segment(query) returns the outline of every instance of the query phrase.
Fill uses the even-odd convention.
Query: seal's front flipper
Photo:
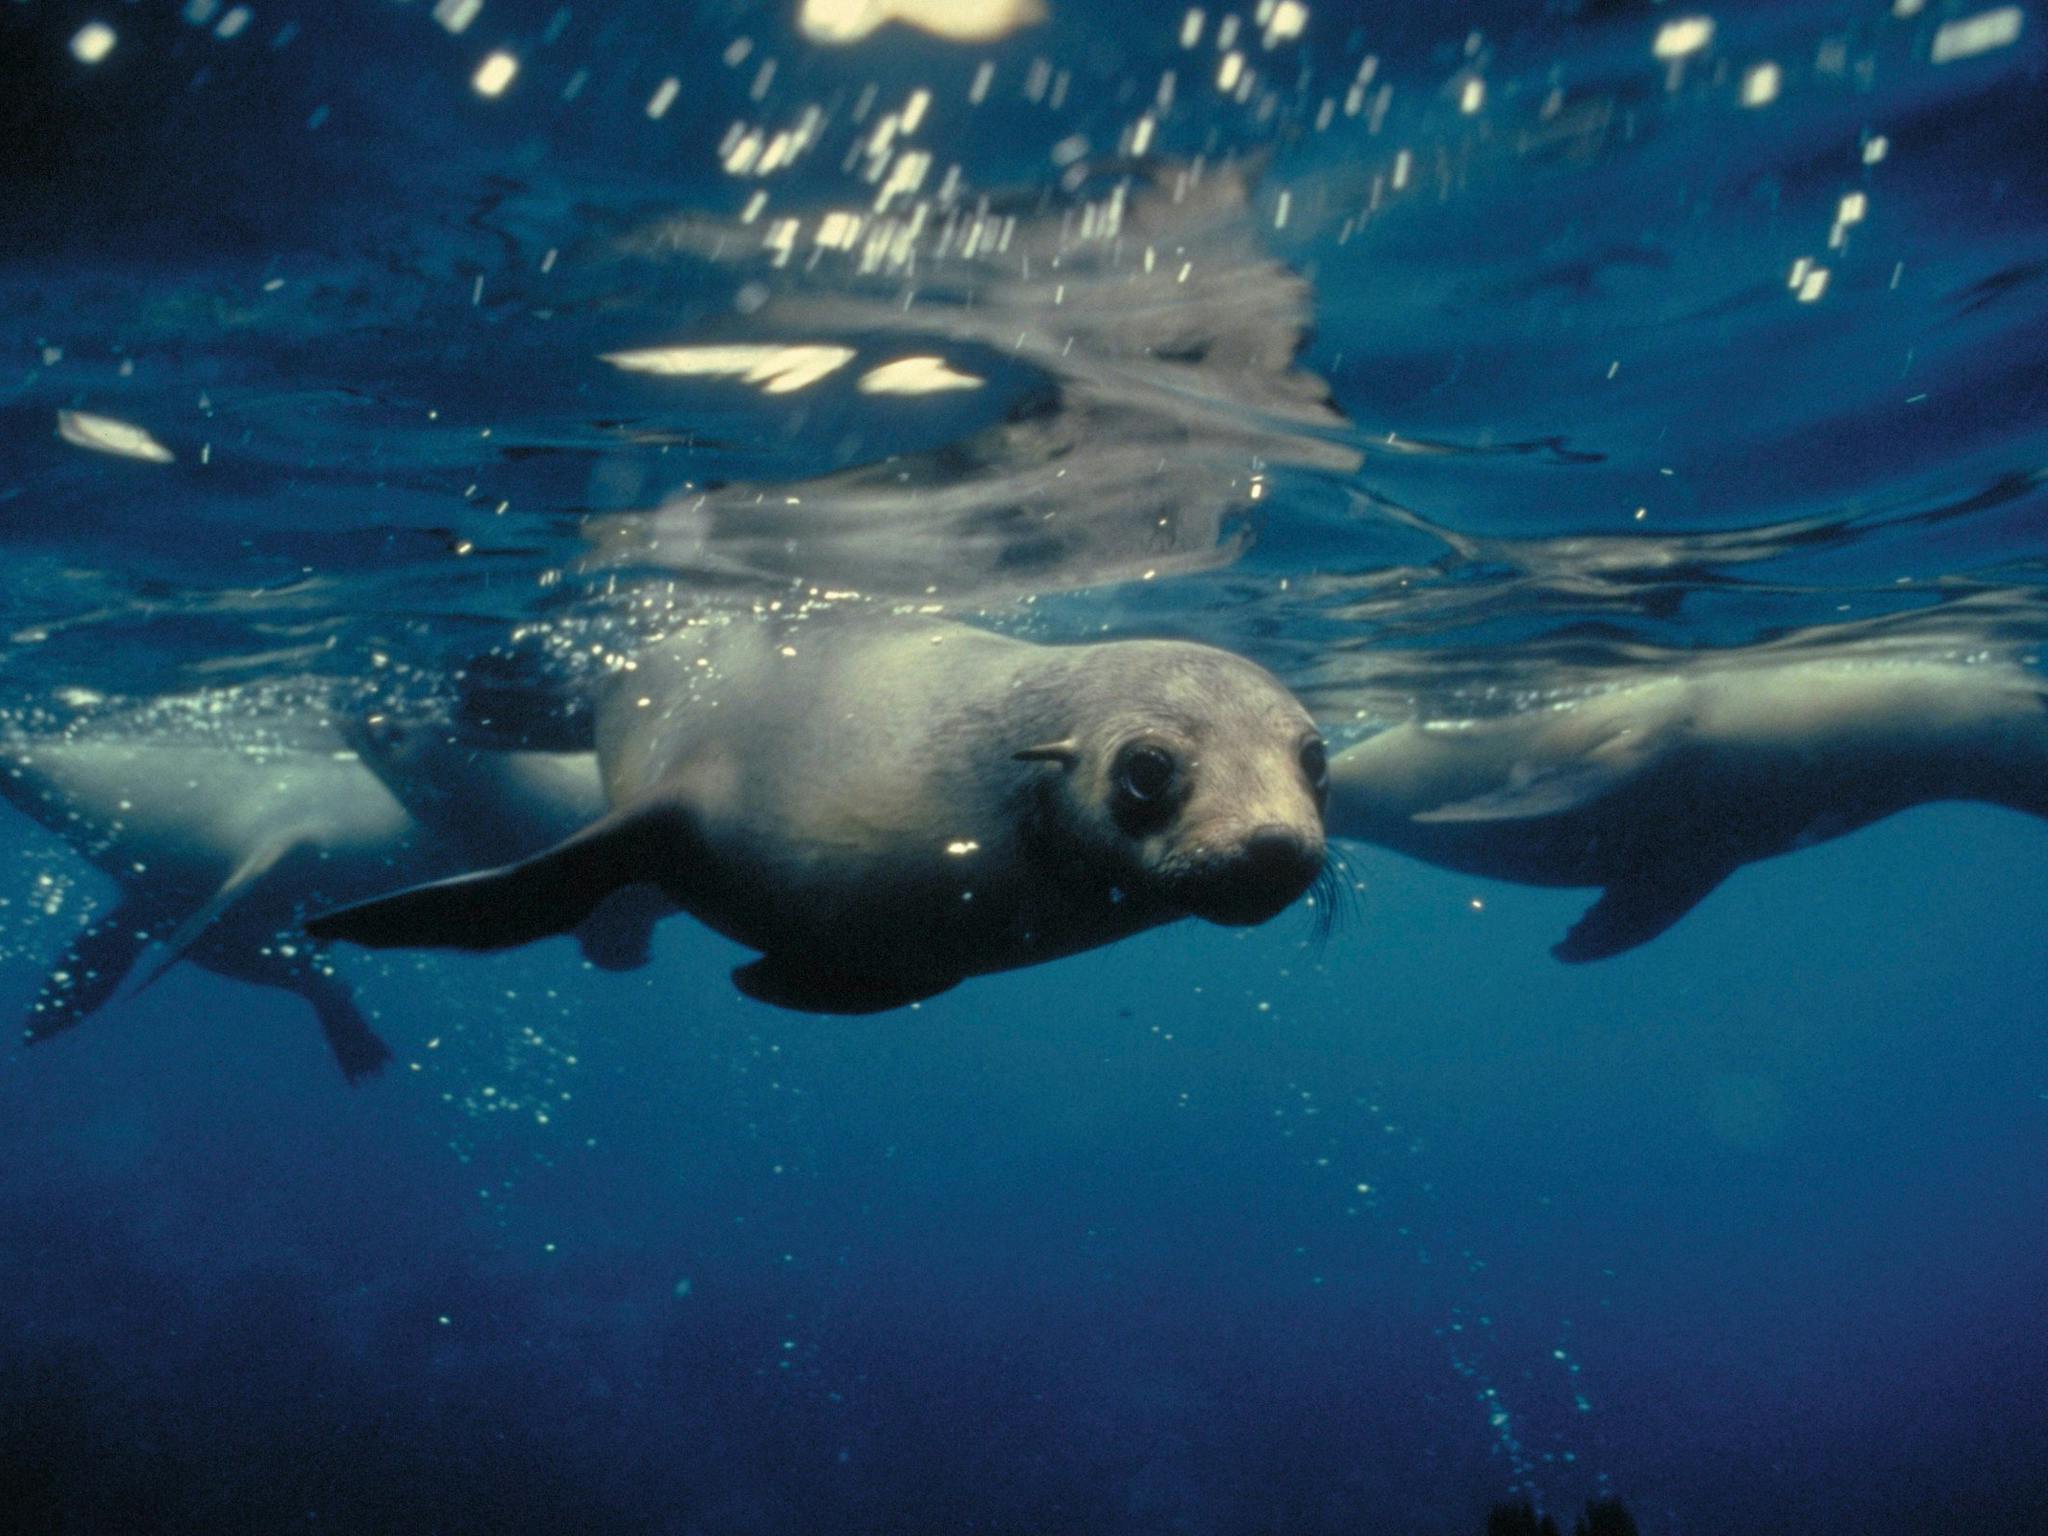
[[[1641,945],[1662,934],[1733,872],[1730,867],[1674,865],[1648,871],[1611,884],[1551,952],[1560,962],[1577,963],[1609,958]]]
[[[518,863],[434,883],[332,911],[307,921],[306,929],[315,939],[345,939],[371,948],[422,947],[492,950],[516,946],[577,928],[611,892],[623,886],[675,874],[688,855],[681,817],[666,807],[618,812],[549,850]]]
[[[744,995],[770,1005],[803,1012],[844,1015],[872,1014],[907,1005],[950,989],[956,982],[879,977],[804,966],[801,962],[764,957],[732,971],[732,981]]]
[[[112,998],[145,950],[150,932],[164,921],[161,916],[124,901],[75,939],[50,971],[24,1024],[24,1036],[30,1043],[40,1042],[81,1022]]]

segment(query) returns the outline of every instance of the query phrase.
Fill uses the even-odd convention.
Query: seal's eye
[[[1176,764],[1167,752],[1153,746],[1138,746],[1127,751],[1119,760],[1116,770],[1116,786],[1121,796],[1134,805],[1150,806],[1164,796],[1172,784]]]
[[[1302,746],[1299,757],[1301,766],[1312,792],[1319,800],[1327,794],[1329,787],[1328,757],[1325,744],[1320,739],[1311,739]]]

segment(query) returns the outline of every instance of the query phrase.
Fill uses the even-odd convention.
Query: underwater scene
[[[0,1530],[42,1533],[1406,1533],[1442,1535],[2048,1532],[2048,14],[1973,0],[0,0],[0,1012],[21,1030],[0,1061]]]

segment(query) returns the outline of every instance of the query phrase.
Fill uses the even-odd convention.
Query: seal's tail
[[[111,1000],[120,990],[149,945],[151,931],[159,919],[124,901],[79,934],[53,965],[24,1021],[23,1036],[31,1045],[74,1027]]]
[[[108,1003],[118,992],[148,948],[156,930],[165,925],[163,913],[140,908],[125,894],[122,901],[79,934],[49,970],[23,1022],[23,1037],[32,1044],[71,1028]],[[30,757],[17,751],[0,756],[0,798],[56,834],[77,837],[71,803],[34,769]]]

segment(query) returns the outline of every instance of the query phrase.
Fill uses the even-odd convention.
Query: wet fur
[[[368,773],[333,756],[340,743],[330,737],[307,750],[241,750],[225,745],[175,745],[81,731],[53,740],[14,743],[0,765],[0,789],[11,803],[63,837],[121,888],[117,902],[79,935],[54,965],[24,1023],[31,1043],[67,1030],[114,999],[153,945],[166,943],[211,902],[243,861],[267,845],[286,850],[189,943],[181,957],[220,975],[299,993],[312,1004],[338,1063],[351,1080],[378,1069],[390,1054],[312,946],[291,943],[298,895],[321,888],[337,858],[343,867],[370,862],[375,880],[407,865],[407,814]]]
[[[1607,958],[1658,936],[1741,865],[1840,836],[1918,804],[1972,799],[2048,817],[2048,716],[2041,679],[2011,663],[1861,662],[1851,655],[1824,660],[1730,659],[1650,676],[1564,704],[1488,720],[1402,724],[1345,751],[1334,761],[1330,834],[1376,844],[1452,869],[1489,878],[1552,886],[1604,886],[1606,893],[1553,951],[1566,962]]]
[[[51,969],[24,1024],[31,1043],[63,1032],[122,995],[153,946],[171,943],[203,917],[236,871],[267,848],[280,851],[230,896],[175,956],[224,977],[294,992],[310,1004],[339,1067],[351,1082],[380,1068],[390,1056],[320,949],[296,931],[305,910],[463,867],[476,859],[530,852],[602,812],[593,759],[471,754],[426,731],[349,723],[339,729],[315,718],[267,724],[290,731],[292,745],[258,744],[262,733],[252,724],[249,743],[168,741],[145,725],[81,726],[60,737],[15,740],[0,755],[0,795],[65,839],[120,887],[118,901],[75,938]],[[595,962],[622,969],[644,961],[651,913],[627,894],[580,935]]]
[[[734,974],[741,989],[761,1000],[812,1011],[871,1012],[942,992],[966,977],[1056,958],[1215,906],[1245,882],[1232,860],[1258,829],[1284,828],[1317,865],[1324,850],[1320,815],[1297,758],[1313,724],[1271,675],[1226,652],[1170,641],[1045,648],[950,624],[814,620],[797,624],[705,624],[641,656],[597,708],[597,744],[612,816],[545,856],[318,918],[312,932],[373,944],[497,948],[563,929],[622,881],[654,881],[671,901],[764,957]],[[1198,767],[1171,822],[1138,835],[1114,823],[1105,784],[1117,746],[1138,732],[1159,734]],[[1073,743],[1071,754],[1020,761],[1018,753],[1046,743]]]

